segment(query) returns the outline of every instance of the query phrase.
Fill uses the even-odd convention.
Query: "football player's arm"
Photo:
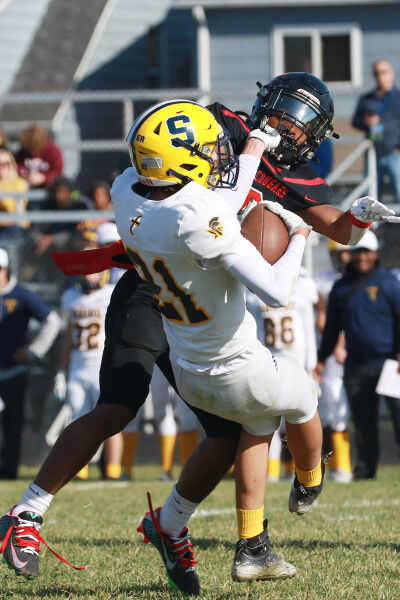
[[[364,234],[373,222],[385,222],[396,223],[400,222],[400,217],[396,217],[394,211],[388,209],[385,205],[369,196],[353,200],[349,210],[344,212],[332,206],[326,205],[313,206],[309,208],[296,211],[304,220],[308,224],[312,226],[315,231],[345,245],[354,245],[361,240]]]
[[[255,178],[260,162],[261,158],[266,150],[270,151],[278,145],[280,140],[280,134],[275,130],[266,125],[264,130],[256,129],[250,132],[242,153],[239,157],[239,169],[237,182],[235,188],[221,188],[216,190],[218,196],[227,200],[230,206],[236,213],[240,210],[246,199]]]
[[[301,266],[301,262],[305,246],[305,237],[301,234],[294,234],[291,239],[284,255],[273,265],[269,264],[249,241],[240,236],[219,256],[219,263],[237,279],[241,281],[246,287],[252,291],[265,303],[274,307],[287,305]]]
[[[217,121],[223,128],[229,132],[234,153],[238,155],[241,153],[246,143],[247,137],[250,129],[240,117],[221,104],[217,102],[206,107],[211,111]]]

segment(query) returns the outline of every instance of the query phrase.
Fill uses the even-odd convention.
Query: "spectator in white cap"
[[[104,247],[110,245],[111,243],[119,241],[120,237],[118,233],[117,228],[115,224],[110,222],[104,222],[97,227],[98,245]]]
[[[119,241],[120,239],[115,223],[109,222],[104,222],[99,225],[96,230],[97,236],[97,242],[99,247],[106,247],[115,242]],[[125,269],[121,269],[116,267],[110,268],[110,277],[109,284],[116,284],[125,272]]]
[[[334,285],[328,299],[327,319],[319,352],[318,372],[321,373],[326,359],[331,353],[341,331],[345,332],[347,355],[344,367],[344,381],[355,429],[356,464],[354,470],[354,478],[359,480],[375,478],[379,457],[378,421],[380,397],[375,392],[385,359],[394,359],[398,361],[398,369],[400,373],[400,283],[393,273],[379,266],[378,241],[374,233],[369,230],[356,245],[351,247],[351,259],[343,278],[337,281]],[[396,445],[400,456],[400,404],[398,399],[385,396],[386,404],[391,414]]]
[[[0,479],[16,479],[19,462],[22,436],[24,404],[25,395],[28,383],[28,366],[31,359],[43,357],[52,345],[60,328],[60,320],[56,312],[39,298],[36,294],[18,284],[15,276],[10,275],[8,253],[0,247],[0,396],[4,403],[4,409],[2,415],[3,437],[0,460]],[[42,323],[33,341],[28,342],[28,327],[31,317]]]

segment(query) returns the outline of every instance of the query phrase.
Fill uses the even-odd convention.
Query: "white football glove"
[[[284,223],[288,231],[289,237],[292,237],[295,232],[302,228],[307,228],[311,231],[312,227],[305,223],[301,217],[294,213],[283,208],[278,202],[268,201],[263,201],[260,203],[269,208],[267,209],[279,216]]]
[[[366,196],[353,201],[350,207],[350,213],[358,220],[365,223],[382,221],[392,223],[400,223],[400,217],[395,216],[394,210],[389,209],[382,203],[369,196]]]
[[[275,149],[279,144],[281,140],[281,137],[278,131],[266,124],[262,126],[260,123],[260,128],[252,130],[249,134],[247,138],[256,138],[260,140],[264,143],[265,147],[265,151],[269,152]]]
[[[55,376],[53,390],[55,396],[59,402],[64,402],[66,397],[67,384],[66,379],[66,374],[64,370],[59,370]]]

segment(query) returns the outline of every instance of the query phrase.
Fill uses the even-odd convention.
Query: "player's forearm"
[[[215,191],[219,196],[227,200],[234,211],[234,212],[238,212],[242,206],[249,192],[258,169],[260,159],[256,156],[249,154],[242,154],[239,158],[239,170],[237,183],[234,189],[220,188]],[[248,141],[252,142],[257,142],[262,145],[261,141],[253,139]]]
[[[322,205],[298,211],[299,216],[301,216],[307,224],[311,225],[315,231],[339,243],[346,245],[354,245],[360,240],[368,228],[370,224],[358,221],[347,211],[344,212],[334,207],[325,205]]]
[[[246,287],[252,291],[264,302],[270,306],[284,306],[288,304],[292,290],[300,269],[302,257],[305,246],[305,238],[301,235],[294,235],[290,241],[287,251],[274,265],[269,265],[252,244],[243,238],[237,242],[220,257],[220,263],[225,268],[236,278],[240,280]]]

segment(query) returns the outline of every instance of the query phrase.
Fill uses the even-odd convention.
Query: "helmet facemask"
[[[305,162],[313,158],[316,150],[323,141],[334,136],[332,122],[332,114],[327,114],[320,105],[317,95],[301,88],[297,89],[269,85],[263,86],[259,83],[260,89],[250,119],[250,126],[255,127],[264,116],[269,121],[271,117],[276,117],[278,121],[274,128],[278,130],[281,135],[281,142],[271,154],[283,165],[290,166]],[[305,139],[301,140],[304,134]],[[293,127],[297,128],[296,132]]]
[[[235,156],[230,141],[230,134],[223,129],[216,140],[205,142],[201,145],[198,143],[191,144],[186,141],[179,138],[175,140],[175,145],[185,148],[190,151],[190,156],[197,156],[205,160],[211,165],[212,169],[207,180],[209,187],[214,188],[231,188],[235,186],[238,178],[238,160]],[[182,183],[187,183],[190,178],[188,175],[186,182],[183,177],[171,169],[170,173],[182,179]]]

